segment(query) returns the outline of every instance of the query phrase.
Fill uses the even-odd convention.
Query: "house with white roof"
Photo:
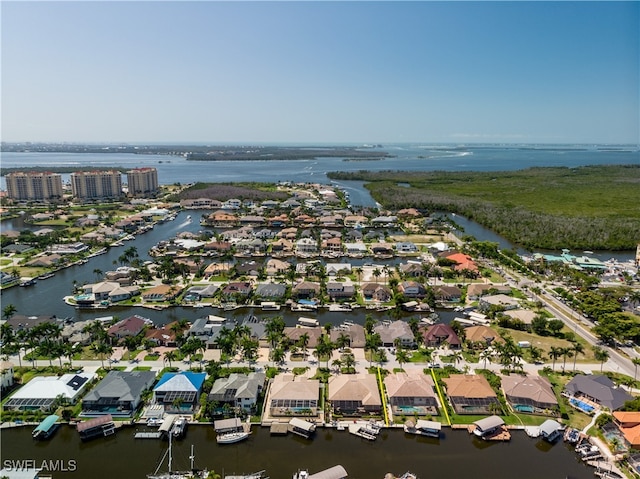
[[[71,373],[60,376],[37,376],[15,392],[5,403],[3,407],[8,410],[38,410],[47,411],[51,408],[58,397],[62,397],[70,403],[75,403],[82,394],[89,383],[96,375],[92,373],[81,373],[75,374]]]

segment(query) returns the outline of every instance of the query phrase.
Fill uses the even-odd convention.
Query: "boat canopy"
[[[418,429],[440,431],[442,426],[440,422],[424,420],[417,420],[415,427]]]
[[[236,430],[242,427],[242,422],[240,418],[229,418],[231,419],[218,420],[214,421],[214,429],[217,431],[221,431]]]
[[[474,422],[478,429],[479,429],[483,432],[492,430],[502,426],[505,424],[502,418],[495,416],[490,416]]]
[[[545,436],[550,436],[556,433],[557,431],[562,430],[563,426],[555,420],[549,419],[541,424],[539,428],[542,435]]]
[[[344,467],[340,465],[337,465],[330,468],[311,475],[309,475],[308,479],[345,479],[348,475]]]
[[[313,432],[315,430],[316,426],[311,422],[307,421],[297,418],[292,418],[289,423],[292,426],[301,429],[301,430]]]
[[[60,418],[58,415],[49,415],[35,428],[33,432],[36,433],[40,432],[47,433],[55,424]]]

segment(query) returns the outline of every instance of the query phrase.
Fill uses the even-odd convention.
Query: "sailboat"
[[[172,435],[169,433],[169,446],[158,466],[153,474],[147,475],[147,479],[206,479],[208,476],[208,470],[199,470],[195,469],[194,464],[195,455],[194,454],[194,445],[191,446],[191,453],[189,457],[190,461],[190,471],[172,471]],[[168,470],[165,472],[159,472],[164,460],[168,455]]]

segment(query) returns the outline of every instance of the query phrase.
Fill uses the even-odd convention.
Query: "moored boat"
[[[239,442],[244,440],[248,438],[251,432],[239,431],[224,433],[217,435],[216,440],[218,444],[230,444]]]

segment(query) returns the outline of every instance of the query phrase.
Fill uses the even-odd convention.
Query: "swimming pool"
[[[575,398],[571,398],[570,403],[577,408],[587,413],[592,413],[595,409],[595,407],[591,406],[591,405],[579,400]]]

